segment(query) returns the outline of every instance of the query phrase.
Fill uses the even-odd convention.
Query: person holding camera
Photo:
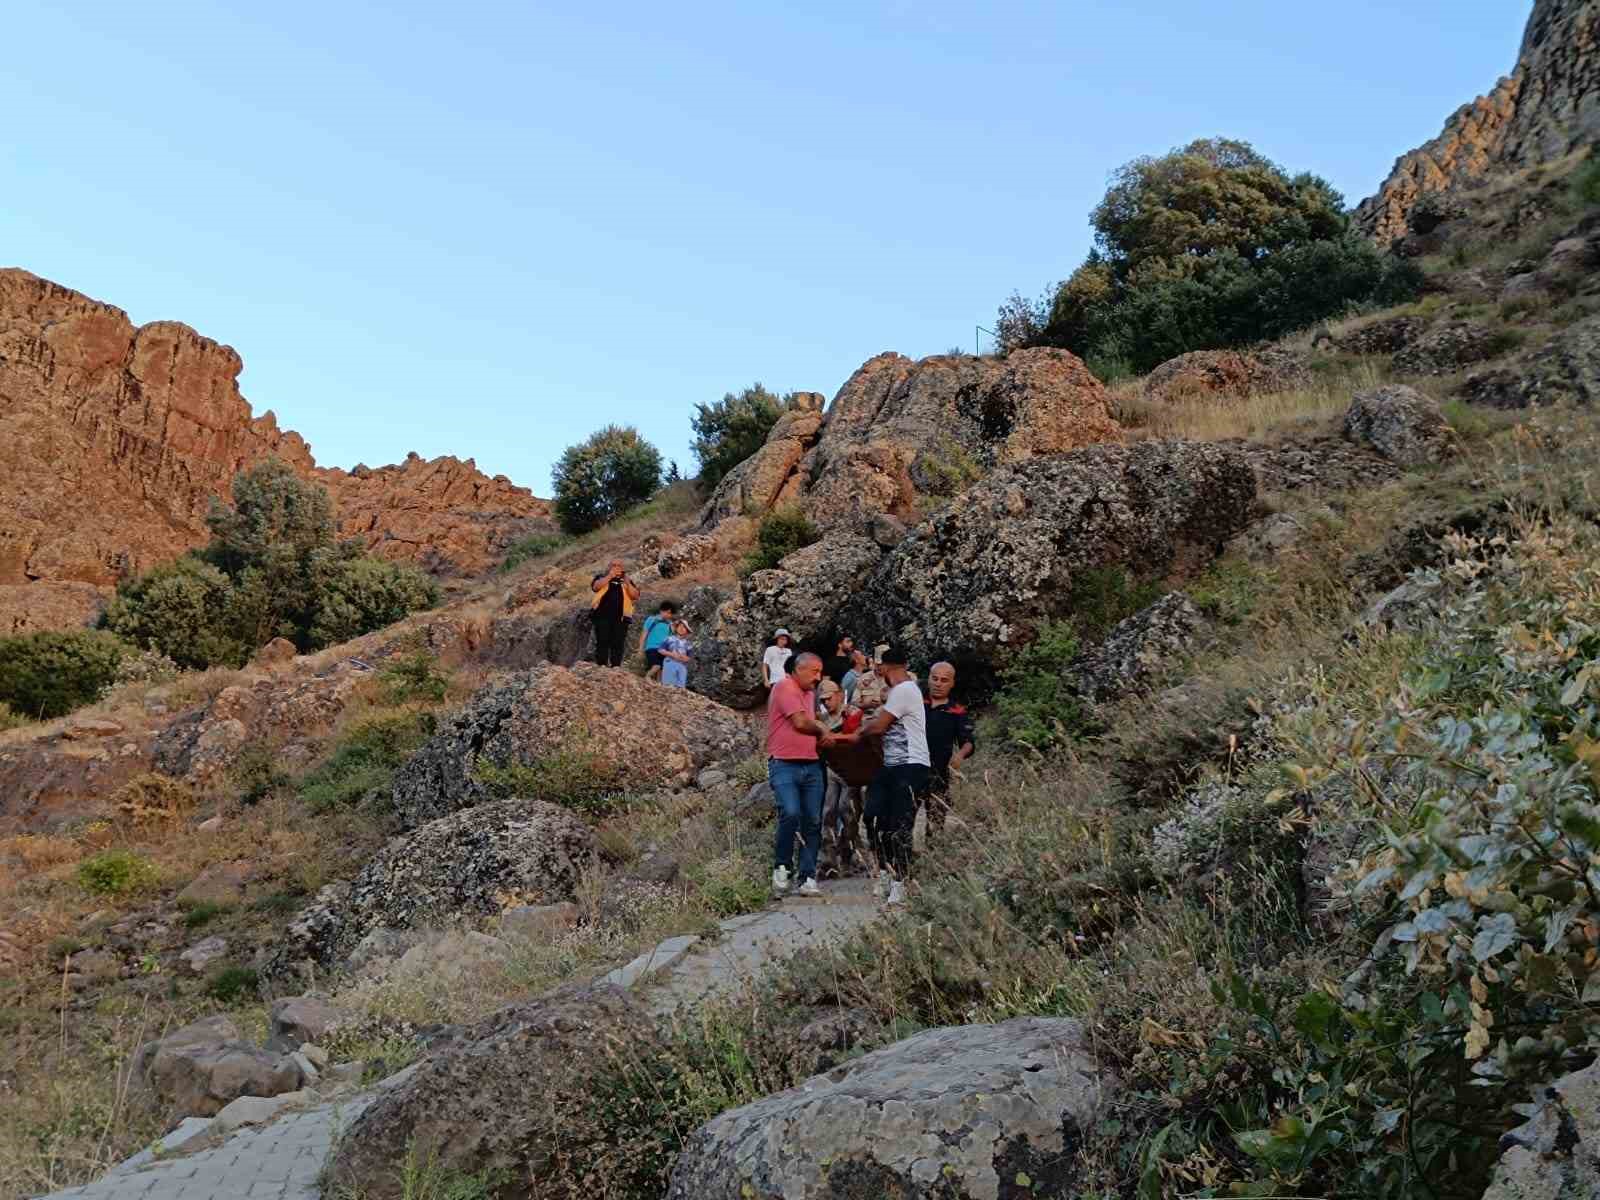
[[[628,577],[622,560],[613,560],[605,572],[595,575],[592,581],[591,615],[595,640],[595,661],[598,665],[617,667],[622,666],[628,629],[640,589]]]

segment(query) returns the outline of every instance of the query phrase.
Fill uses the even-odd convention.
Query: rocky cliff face
[[[1440,136],[1400,157],[1379,192],[1356,208],[1357,223],[1371,236],[1385,244],[1408,232],[1411,210],[1423,195],[1468,186],[1489,176],[1559,159],[1579,148],[1600,142],[1600,0],[1536,0],[1513,73],[1499,81],[1491,92],[1462,107],[1447,122]]]
[[[102,595],[119,580],[205,542],[204,515],[213,497],[226,496],[234,473],[272,455],[329,487],[338,509],[341,536],[361,538],[380,555],[411,560],[439,572],[470,573],[489,567],[510,541],[548,520],[548,506],[531,493],[450,457],[427,462],[413,456],[400,466],[348,472],[316,468],[308,445],[298,434],[279,429],[271,411],[256,417],[236,384],[243,363],[236,352],[176,322],[156,322],[136,327],[122,311],[19,269],[0,269],[0,633],[81,623],[93,614]]]

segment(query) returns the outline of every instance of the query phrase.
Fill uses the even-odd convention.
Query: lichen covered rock
[[[1356,394],[1344,418],[1343,435],[1353,443],[1369,446],[1390,461],[1407,466],[1438,461],[1450,453],[1452,431],[1437,403],[1415,389],[1404,385],[1389,385]]]
[[[1076,658],[1067,670],[1079,692],[1095,702],[1107,702],[1144,689],[1190,654],[1210,628],[1210,623],[1183,592],[1172,592],[1115,625],[1100,644]]]

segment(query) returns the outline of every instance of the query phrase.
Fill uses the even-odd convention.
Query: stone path
[[[240,1129],[216,1146],[175,1157],[158,1156],[153,1149],[141,1152],[89,1185],[51,1194],[51,1200],[321,1200],[318,1177],[339,1132],[358,1116],[377,1091],[398,1081],[399,1075],[360,1095],[287,1113],[267,1125]],[[603,980],[638,990],[652,1013],[661,1018],[733,990],[758,975],[770,960],[840,939],[881,911],[864,878],[826,884],[822,898],[792,898],[761,911],[720,922],[721,936],[711,940],[685,936],[668,940],[608,975]]]

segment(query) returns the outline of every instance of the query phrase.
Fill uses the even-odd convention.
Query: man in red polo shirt
[[[794,660],[793,671],[782,678],[771,688],[767,710],[768,776],[779,810],[772,881],[774,891],[781,896],[789,890],[796,834],[803,839],[798,868],[800,896],[820,895],[816,874],[825,786],[824,770],[817,749],[831,745],[835,738],[816,718],[816,688],[822,673],[822,662],[816,654],[802,653]]]

